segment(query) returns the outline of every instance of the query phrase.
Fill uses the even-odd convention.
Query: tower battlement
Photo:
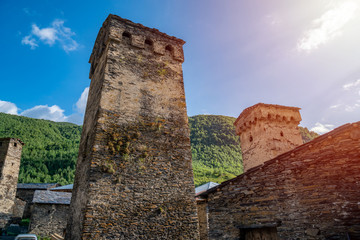
[[[149,54],[153,54],[161,56],[169,55],[173,59],[180,62],[184,62],[184,55],[182,47],[186,42],[181,39],[168,35],[154,28],[150,28],[115,15],[110,14],[103,24],[99,32],[90,57],[89,63],[91,63],[90,78],[91,78],[105,49],[108,41],[116,41],[124,45],[133,50],[145,51]]]
[[[302,144],[302,140],[298,126],[301,120],[301,116],[299,112],[300,108],[269,104],[259,103],[244,110],[237,119],[234,124],[236,129],[236,133],[240,136],[240,139],[243,156],[244,171],[257,166],[273,158]]]

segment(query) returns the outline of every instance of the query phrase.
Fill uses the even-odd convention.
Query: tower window
[[[250,138],[249,141],[252,142],[253,140],[253,138],[250,134]]]
[[[153,41],[149,39],[146,39],[145,42],[146,45],[153,46]]]
[[[284,135],[282,131],[280,133],[281,138],[282,137],[284,136]]]
[[[14,143],[14,147],[17,147],[17,143]]]
[[[173,52],[173,47],[171,45],[167,45],[165,49],[167,51]]]
[[[145,42],[145,48],[151,50],[153,47],[153,41],[149,39],[146,39]]]
[[[129,32],[125,31],[125,33],[124,31],[122,35],[123,39],[130,38],[131,38],[131,34]]]

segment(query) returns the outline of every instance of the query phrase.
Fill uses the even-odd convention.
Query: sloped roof
[[[51,188],[53,188],[59,186],[59,184],[57,183],[18,183],[17,186],[18,189],[24,189],[43,190],[47,190]]]
[[[71,192],[73,188],[73,184],[68,184],[70,185],[59,186],[61,187],[56,187],[49,189],[52,191],[67,191]]]
[[[244,173],[236,177],[229,180],[225,181],[218,185],[212,188],[197,194],[198,195],[202,197],[206,197],[206,196],[227,185],[236,180],[250,175],[254,172],[260,170],[262,167],[275,163],[277,159],[287,155],[290,155],[299,151],[301,151],[305,148],[312,145],[313,144],[321,142],[326,141],[326,139],[333,137],[346,131],[350,131],[353,126],[359,126],[360,124],[360,120],[359,122],[351,123],[346,124],[341,126],[306,143],[299,146],[272,159],[267,161],[260,165],[252,168],[247,171]]]
[[[200,186],[195,188],[195,194],[197,195],[202,193],[210,189],[211,188],[215,187],[216,186],[220,184],[213,182],[209,182],[207,183],[206,183]]]
[[[60,192],[44,190],[36,190],[34,194],[33,201],[32,200],[33,203],[42,204],[59,204],[70,205],[70,204],[72,193],[64,192]]]

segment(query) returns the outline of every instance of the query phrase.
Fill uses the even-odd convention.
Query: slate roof
[[[197,195],[202,193],[210,189],[211,188],[215,187],[216,186],[220,184],[213,182],[209,182],[207,183],[206,183],[200,186],[195,188],[195,194]]]
[[[198,194],[201,197],[205,197],[209,194],[213,193],[214,192],[218,189],[220,189],[225,186],[236,180],[252,174],[253,172],[257,171],[263,167],[267,165],[273,164],[277,159],[287,155],[301,151],[305,148],[315,143],[321,142],[326,140],[327,138],[332,137],[333,137],[344,132],[345,131],[349,131],[352,127],[360,125],[360,120],[359,122],[349,123],[343,125],[335,129],[316,138],[289,151],[279,155],[274,158],[264,162],[264,163],[258,166],[254,167],[232,179],[225,181],[218,185],[212,188]]]
[[[42,190],[46,190],[59,186],[59,184],[57,183],[18,183],[17,186],[18,189],[23,189]]]
[[[66,192],[61,192],[40,190],[36,190],[34,194],[33,201],[32,200],[33,203],[42,204],[59,204],[70,205],[71,197],[72,193]]]
[[[73,184],[68,184],[70,185],[66,185],[58,187],[51,188],[50,190],[53,191],[67,192],[71,192],[73,188]]]

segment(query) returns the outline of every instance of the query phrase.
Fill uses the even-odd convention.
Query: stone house
[[[237,132],[240,136],[242,148],[244,152],[244,165],[248,166],[245,173],[223,183],[201,194],[203,203],[207,203],[208,219],[208,237],[202,235],[202,239],[342,239],[360,239],[360,122],[344,125],[305,144],[289,149],[297,141],[296,124],[300,119],[296,109],[277,105],[261,104],[244,110],[235,123]]]
[[[25,209],[24,208],[23,218],[30,218],[31,216],[31,209],[32,203],[34,196],[35,191],[40,190],[48,190],[55,187],[59,186],[59,184],[55,183],[18,183],[17,185],[16,194],[16,198],[21,199],[21,200],[26,202]]]
[[[67,220],[70,210],[69,208],[71,199],[71,192],[50,191],[44,190],[36,190],[34,194],[33,203],[30,222],[29,231],[31,233],[43,236],[49,236],[53,234],[58,234],[63,236],[66,226]]]

